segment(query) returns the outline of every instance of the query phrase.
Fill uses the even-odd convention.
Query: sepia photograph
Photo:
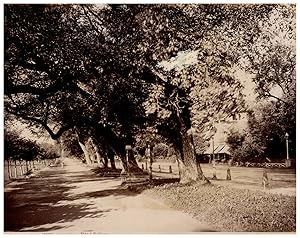
[[[275,234],[296,235],[296,3],[291,3],[147,3],[105,3],[67,4],[59,3],[19,4],[3,3],[3,162],[3,220],[4,234],[196,234],[200,235],[227,234]]]

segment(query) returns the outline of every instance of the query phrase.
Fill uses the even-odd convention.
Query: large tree
[[[5,80],[6,110],[37,125],[44,127],[49,133],[53,139],[57,139],[66,131],[72,128],[90,127],[97,137],[104,137],[106,145],[125,161],[125,145],[132,142],[132,134],[135,128],[129,124],[134,124],[133,120],[143,124],[138,102],[143,99],[142,95],[134,95],[144,87],[137,81],[132,81],[130,77],[125,78],[117,71],[108,70],[101,74],[102,69],[110,60],[111,55],[107,56],[106,46],[99,42],[98,34],[94,30],[93,26],[89,24],[85,14],[80,6],[6,6],[6,75]],[[86,141],[87,136],[83,136],[82,140]],[[81,135],[85,133],[76,133]]]
[[[183,174],[182,181],[188,181],[203,177],[200,166],[196,166],[195,154],[191,127],[194,121],[201,121],[208,117],[198,112],[209,111],[217,112],[233,110],[237,105],[240,86],[232,76],[231,71],[238,58],[236,54],[240,46],[248,46],[259,33],[259,20],[263,21],[274,6],[270,5],[87,5],[52,5],[50,6],[6,6],[6,29],[5,52],[6,66],[5,89],[7,105],[9,111],[43,126],[53,138],[59,138],[64,131],[71,128],[85,126],[93,128],[97,135],[101,135],[108,146],[124,160],[125,154],[125,144],[134,142],[134,133],[144,126],[143,105],[147,98],[155,98],[152,94],[158,92],[158,99],[164,103],[159,106],[163,109],[151,111],[156,114],[150,118],[157,123],[158,132],[168,137],[176,147]],[[197,52],[197,67],[192,66],[183,70],[165,70],[158,66],[162,61],[167,60],[186,50]],[[233,98],[233,104],[223,103],[222,98]],[[54,133],[53,124],[59,128]],[[52,128],[48,125],[48,121],[52,123]],[[215,91],[219,86],[223,89]]]
[[[264,21],[259,22],[259,28],[261,32],[256,39],[255,43],[249,46],[242,55],[241,60],[242,64],[248,72],[253,74],[257,92],[260,99],[271,99],[282,102],[282,103],[295,105],[296,95],[296,9],[295,5],[279,5],[270,12],[268,21]]]
[[[252,108],[252,112],[249,120],[249,134],[245,139],[245,143],[238,148],[234,149],[236,151],[247,151],[249,152],[245,159],[251,159],[253,154],[259,157],[268,157],[272,159],[283,159],[286,152],[285,143],[285,133],[289,134],[290,151],[291,157],[295,157],[296,143],[296,9],[295,5],[278,5],[270,12],[267,21],[260,21],[258,26],[261,33],[255,39],[254,43],[243,49],[239,62],[242,67],[252,74],[255,85],[255,90],[258,96],[258,106]]]
[[[268,7],[250,6],[245,7],[217,5],[207,6],[200,5],[184,6],[171,5],[167,6],[160,6],[154,5],[145,9],[135,17],[128,18],[129,8],[121,5],[115,12],[114,19],[120,18],[124,12],[127,19],[115,21],[121,25],[122,32],[126,29],[125,36],[138,41],[141,33],[147,37],[137,44],[126,44],[125,49],[130,46],[134,55],[131,59],[144,70],[144,80],[153,84],[149,100],[145,104],[148,114],[157,115],[155,121],[159,133],[163,133],[176,146],[181,173],[181,181],[184,182],[204,178],[201,168],[196,163],[191,126],[197,117],[200,125],[203,120],[214,119],[219,112],[225,113],[234,110],[241,102],[240,90],[241,86],[232,76],[230,72],[237,60],[234,50],[238,41],[242,40],[246,43],[252,43],[247,39],[249,33],[257,35],[257,29],[248,23],[249,19],[257,21],[258,17],[263,17],[268,11]],[[162,60],[168,59],[185,50],[196,51],[197,64],[181,71],[177,70],[164,70],[158,67]],[[231,35],[225,37],[215,32],[220,30],[225,31],[231,29]],[[241,27],[238,37],[232,32],[238,23]],[[124,65],[129,54],[124,57],[124,53],[120,56]],[[233,43],[226,47],[225,41]],[[231,103],[223,100],[230,97]],[[257,10],[256,14],[252,14],[253,10]],[[212,42],[212,46],[207,45]]]

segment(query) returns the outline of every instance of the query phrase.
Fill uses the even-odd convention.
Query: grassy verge
[[[145,194],[155,198],[161,199],[172,208],[182,211],[191,215],[195,218],[204,223],[221,232],[296,232],[296,197],[265,193],[265,192],[214,185],[202,185],[199,183],[184,185],[173,183],[154,187],[145,191]]]

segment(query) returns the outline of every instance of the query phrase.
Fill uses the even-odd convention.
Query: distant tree
[[[256,39],[254,44],[248,46],[245,54],[245,58],[241,57],[242,64],[246,69],[246,70],[254,75],[255,89],[258,94],[260,99],[270,99],[295,106],[296,94],[296,5],[279,5],[271,11],[267,21],[261,21],[259,24],[259,28],[261,32]]]
[[[234,139],[235,135],[230,138],[232,151],[239,153],[242,151],[249,151],[244,156],[239,155],[240,159],[252,159],[256,156],[264,157],[268,157],[272,159],[281,159],[285,158],[286,151],[285,144],[285,133],[289,133],[290,153],[290,157],[295,157],[296,143],[296,9],[295,5],[278,5],[272,9],[266,21],[259,21],[258,28],[260,32],[255,39],[254,43],[243,48],[241,52],[240,65],[253,75],[253,80],[255,84],[255,90],[258,94],[258,106],[254,108],[249,118],[249,130],[247,134],[241,136],[245,138],[243,143],[238,148],[234,145],[239,141],[238,137]]]
[[[270,102],[261,103],[249,113],[248,127],[245,131],[241,132],[232,131],[227,138],[227,142],[230,147],[230,151],[234,159],[238,161],[264,161],[266,157],[274,161],[279,161],[286,158],[286,153],[285,134],[289,133],[289,154],[291,158],[295,158],[296,154],[296,132],[295,107],[287,109],[287,104],[280,101],[276,102],[272,101]]]
[[[158,159],[166,159],[168,155],[168,147],[167,145],[163,143],[158,143],[160,144],[155,145],[153,149],[153,156],[157,158]]]
[[[36,159],[50,159],[55,158],[58,156],[55,150],[51,149],[52,150],[49,150],[49,146],[46,147],[38,144],[34,141],[21,137],[17,131],[5,130],[4,145],[4,159],[7,160],[25,160],[30,161]]]
[[[264,144],[261,143],[261,140],[256,140],[257,138],[261,139],[255,135],[253,135],[247,131],[239,132],[241,131],[231,131],[227,138],[227,143],[229,146],[229,150],[234,161],[239,162],[264,162],[265,160],[265,153],[264,155],[265,148]]]

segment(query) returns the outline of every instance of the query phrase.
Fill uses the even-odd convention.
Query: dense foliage
[[[289,153],[289,158],[296,158],[296,121],[295,114],[296,116],[295,107],[288,109],[285,103],[272,101],[267,103],[261,104],[249,113],[248,123],[249,127],[243,131],[232,130],[226,139],[233,157],[236,161],[263,162],[267,161],[266,157],[272,161],[283,161],[286,157],[286,133],[288,133]]]
[[[38,144],[37,142],[24,138],[20,136],[19,135],[17,131],[7,131],[6,129],[5,133],[4,144],[5,151],[4,149],[4,159],[7,160],[26,160],[28,161],[40,159],[51,159],[56,158],[59,156],[58,152],[54,147],[53,145],[45,144]]]
[[[289,155],[292,159],[296,157],[296,58],[295,12],[292,6],[286,6],[280,5],[271,11],[270,17],[268,21],[260,23],[261,33],[253,45],[249,48],[245,58],[243,58],[247,71],[252,73],[258,98],[258,102],[256,106],[252,106],[249,110],[249,128],[244,132],[240,132],[234,131],[229,135],[228,140],[234,158],[238,161],[265,161],[266,157],[274,161],[281,161],[286,158],[286,141],[285,134],[288,133],[289,137]]]
[[[274,88],[274,81],[285,90],[283,83],[290,82],[288,88],[293,89],[294,81],[294,49],[287,44],[278,46],[279,41],[273,41],[269,44],[266,39],[272,38],[272,32],[293,32],[294,7],[277,5],[205,5],[199,4],[183,5],[171,4],[167,5],[155,4],[133,5],[5,5],[5,111],[27,121],[30,125],[42,128],[48,132],[52,139],[59,140],[69,133],[73,143],[79,143],[75,147],[70,145],[75,154],[79,148],[84,152],[86,161],[113,154],[119,155],[126,169],[125,145],[129,144],[143,149],[146,145],[140,145],[143,140],[137,140],[142,133],[151,130],[153,139],[160,135],[163,141],[175,148],[182,170],[186,171],[187,180],[196,179],[202,176],[201,168],[196,166],[194,136],[202,137],[204,132],[216,120],[231,114],[239,108],[245,108],[245,99],[242,92],[243,86],[235,73],[238,67],[255,74],[256,91],[263,97]],[[291,27],[273,29],[278,19]],[[273,67],[279,68],[280,72],[270,73]],[[291,34],[287,36],[292,43],[295,35]],[[293,102],[295,94],[285,93],[291,97]],[[285,103],[290,99],[279,97]],[[133,156],[130,161],[135,165]]]

